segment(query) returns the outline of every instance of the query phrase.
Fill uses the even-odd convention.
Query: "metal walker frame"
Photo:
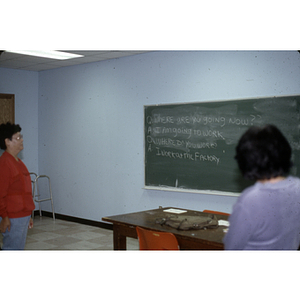
[[[46,175],[37,175],[36,173],[32,172],[31,171],[30,176],[34,176],[36,177],[34,179],[31,177],[32,186],[32,190],[33,200],[39,203],[39,214],[41,218],[42,216],[41,207],[40,203],[46,201],[51,201],[52,211],[53,218],[55,221],[54,203],[53,205],[52,191],[51,186],[50,177]],[[48,181],[49,194],[49,198],[40,199],[40,196],[38,183],[40,178],[46,178]]]

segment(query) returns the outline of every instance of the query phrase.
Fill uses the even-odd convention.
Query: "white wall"
[[[100,221],[104,216],[155,208],[159,206],[173,206],[201,210],[207,208],[230,212],[235,201],[235,197],[160,191],[143,190],[144,175],[143,138],[143,106],[153,104],[219,100],[300,94],[300,56],[297,51],[285,52],[174,52],[156,52],[106,61],[40,72],[34,72],[0,69],[0,93],[16,93],[16,121],[23,125],[23,131],[25,139],[24,161],[30,169],[38,166],[40,174],[48,174],[51,178],[56,213]],[[41,208],[51,211],[49,203],[43,203]],[[37,125],[38,116],[38,146],[36,145]],[[38,148],[38,165],[36,160]],[[29,137],[26,132],[32,132]]]
[[[56,212],[58,213],[100,221],[103,216],[155,208],[159,206],[173,206],[201,210],[207,208],[230,212],[235,201],[235,197],[160,191],[143,190],[144,171],[143,144],[143,106],[151,104],[217,100],[295,94],[300,94],[300,54],[295,52],[174,52],[156,52],[107,61],[45,71],[39,73],[39,172],[51,176]],[[50,210],[50,206],[44,208]]]

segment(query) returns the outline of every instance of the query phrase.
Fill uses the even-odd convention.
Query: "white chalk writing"
[[[196,162],[210,162],[219,165],[220,161],[219,153],[225,153],[226,148],[218,150],[219,142],[224,147],[224,141],[226,145],[230,145],[236,142],[240,136],[240,132],[236,128],[251,126],[255,120],[261,120],[261,115],[235,115],[235,111],[231,106],[218,109],[204,109],[203,111],[197,110],[189,114],[179,110],[165,109],[167,110],[157,110],[151,115],[146,116],[146,151],[155,153],[156,156],[172,159],[185,159]],[[206,149],[210,153],[205,153]]]
[[[202,154],[198,152],[193,153],[174,151],[170,151],[163,149],[158,148],[160,147],[156,147],[157,152],[156,153],[157,156],[161,156],[173,159],[186,159],[191,160],[196,162],[199,161],[210,162],[215,163],[218,165],[220,161],[220,158],[214,155],[212,155]]]

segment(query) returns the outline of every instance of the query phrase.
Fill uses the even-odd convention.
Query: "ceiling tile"
[[[150,51],[114,51],[74,50],[60,50],[68,52],[84,55],[84,57],[77,58],[66,60],[57,60],[53,59],[41,58],[25,55],[3,52],[0,56],[0,67],[35,71],[39,71],[68,66],[81,64],[86,63],[95,62],[127,56],[145,53]]]

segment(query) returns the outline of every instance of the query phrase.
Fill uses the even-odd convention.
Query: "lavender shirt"
[[[297,250],[300,243],[300,179],[296,177],[290,176],[284,180],[274,183],[257,183],[243,191],[233,209],[233,211],[229,219],[230,225],[229,230],[224,238],[225,250]]]

